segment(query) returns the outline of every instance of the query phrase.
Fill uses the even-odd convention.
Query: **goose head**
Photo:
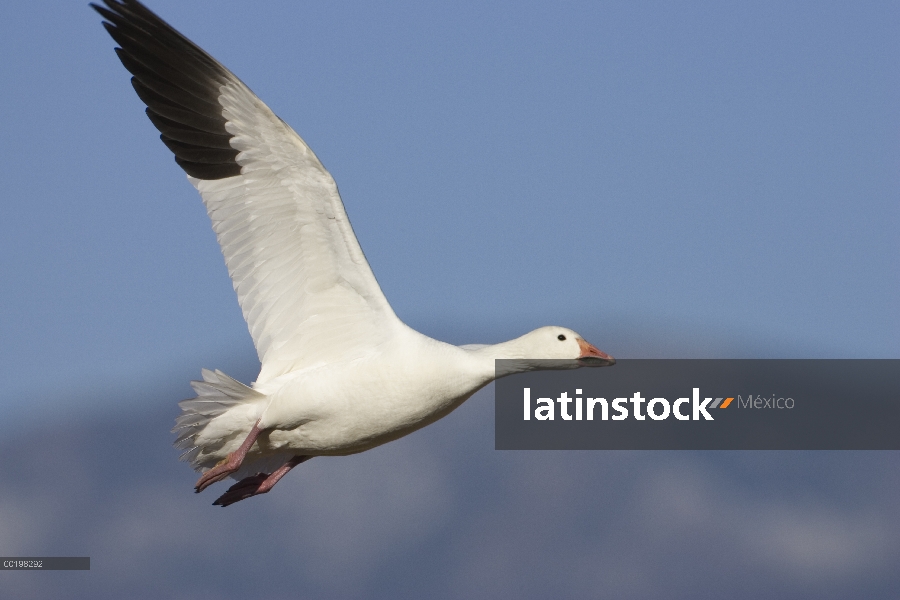
[[[588,342],[580,335],[571,329],[555,326],[547,326],[535,330],[502,345],[507,354],[506,358],[541,361],[548,360],[556,360],[577,361],[577,366],[609,366],[615,364],[615,359]]]

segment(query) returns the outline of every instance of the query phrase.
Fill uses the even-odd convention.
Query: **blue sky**
[[[307,141],[338,182],[350,219],[383,290],[400,318],[424,333],[456,343],[502,341],[544,324],[568,325],[616,357],[900,358],[900,69],[900,5],[893,2],[350,2],[338,3],[153,0],[150,7],[230,68]],[[0,416],[0,437],[12,444],[20,435],[74,415],[140,415],[147,409],[172,411],[202,367],[220,368],[248,382],[256,376],[255,353],[201,202],[146,117],[97,15],[82,1],[0,3],[0,125],[4,215],[0,222]],[[798,525],[780,499],[801,468],[765,480],[761,458],[734,459],[743,479],[715,460],[682,456],[662,460],[695,484],[684,496],[729,503],[744,495],[760,516],[746,530],[773,527],[765,507],[812,540],[831,539],[807,520]],[[859,522],[899,531],[889,504],[897,485],[871,483],[878,510],[846,513],[855,502],[817,483],[803,492],[834,500],[812,507],[829,532],[860,531]],[[854,473],[865,463],[888,482],[897,459],[841,459],[839,473]],[[474,407],[438,432],[460,432],[491,414]],[[400,450],[386,450],[369,460],[389,471]],[[540,458],[555,469],[593,459]],[[429,446],[418,437],[400,448],[422,453]],[[496,467],[513,481],[531,481],[531,475]],[[655,548],[678,547],[671,537],[646,543]],[[461,490],[482,485],[459,474]],[[827,559],[804,572],[818,573],[830,570]],[[881,548],[886,557],[900,554],[895,543]],[[831,458],[809,462],[827,472]],[[746,495],[762,479],[766,491]]]
[[[893,3],[593,3],[338,3],[159,2],[151,6],[234,71],[306,139],[336,178],[358,237],[385,292],[400,317],[426,333],[456,342],[500,341],[546,323],[572,326],[604,350],[619,356],[900,357],[900,271],[895,266],[900,246],[898,9]],[[1,222],[3,406],[12,407],[165,371],[189,379],[201,368],[253,359],[254,352],[201,204],[147,119],[97,17],[82,2],[5,4],[1,9],[4,88],[1,96],[6,217]]]

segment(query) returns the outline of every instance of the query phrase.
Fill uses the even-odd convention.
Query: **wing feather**
[[[386,341],[401,326],[380,289],[353,232],[334,180],[304,141],[231,72],[135,0],[103,0],[107,7],[93,6],[107,20],[104,25],[118,44],[117,54],[133,76],[133,84],[161,138],[202,196],[229,270],[238,299],[262,363],[257,385],[290,371],[366,354]]]

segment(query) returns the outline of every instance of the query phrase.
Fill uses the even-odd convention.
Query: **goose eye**
[[[558,340],[563,341],[567,340],[566,339],[566,336],[562,334],[561,333],[558,337]]]

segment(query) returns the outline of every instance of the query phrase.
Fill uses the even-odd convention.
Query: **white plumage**
[[[240,151],[241,176],[209,181],[189,178],[204,200],[263,367],[257,382],[264,383],[293,370],[331,362],[364,345],[369,346],[386,341],[399,323],[379,287],[353,233],[334,180],[301,138],[236,78],[223,86],[220,98],[234,148]]]
[[[289,469],[312,456],[353,454],[401,437],[442,417],[495,378],[495,359],[521,359],[521,370],[541,367],[524,359],[562,359],[600,366],[616,362],[567,328],[545,327],[503,344],[456,347],[424,336],[400,322],[384,297],[356,239],[334,181],[305,142],[233,74],[135,0],[104,0],[107,7],[94,6],[106,19],[104,25],[121,47],[117,50],[154,125],[203,198],[263,368],[251,388],[218,371],[203,371],[203,381],[192,383],[198,397],[181,402],[183,413],[176,422],[177,445],[195,468],[204,472],[196,487],[198,491],[230,475],[240,480],[215,502],[223,506],[269,490]]]

